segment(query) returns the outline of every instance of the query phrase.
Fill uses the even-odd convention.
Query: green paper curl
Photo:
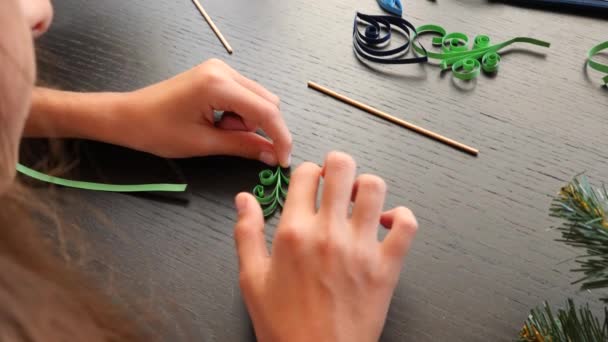
[[[608,49],[608,40],[597,45],[590,49],[588,53],[588,65],[592,68],[596,70],[607,74],[607,75],[602,78],[602,80],[606,86],[608,84],[608,65],[594,61],[593,57],[598,54],[603,50]]]
[[[453,64],[452,69],[453,75],[457,78],[463,80],[470,80],[477,77],[479,75],[481,67],[480,62],[476,59],[469,58],[465,58]]]

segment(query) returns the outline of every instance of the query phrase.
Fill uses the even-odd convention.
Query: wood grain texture
[[[394,295],[382,341],[507,341],[513,339],[530,309],[545,300],[560,306],[568,295],[580,301],[597,301],[597,293],[580,293],[570,284],[578,275],[569,272],[575,252],[552,240],[560,234],[549,229],[559,223],[547,216],[552,196],[574,175],[584,170],[594,181],[607,180],[608,92],[600,87],[600,74],[584,70],[586,51],[605,38],[605,20],[521,8],[479,0],[405,1],[405,16],[415,24],[438,23],[450,31],[490,35],[494,42],[527,35],[553,43],[550,49],[516,45],[503,54],[501,69],[496,77],[482,76],[472,83],[456,82],[436,66],[367,67],[355,58],[351,44],[351,26],[355,12],[380,13],[375,0],[308,1],[304,0],[203,1],[204,6],[236,50],[230,57],[189,0],[106,0],[102,1],[54,0],[56,15],[51,31],[38,43],[40,78],[60,87],[82,91],[135,89],[166,78],[213,57],[221,58],[245,75],[263,84],[282,98],[282,111],[295,139],[294,161],[322,162],[326,151],[343,150],[355,156],[360,172],[372,172],[385,178],[390,188],[386,208],[402,204],[411,207],[419,219],[420,230]],[[180,337],[205,341],[247,341],[254,338],[238,289],[237,266],[232,237],[234,219],[233,196],[239,191],[253,188],[261,164],[230,158],[202,158],[175,162],[192,189],[187,206],[132,196],[63,190],[110,218],[111,225],[101,225],[89,211],[73,209],[88,234],[96,263],[113,274],[115,283],[141,297],[150,297],[169,304],[161,311]],[[404,119],[481,149],[483,153],[476,159],[305,88],[309,79]],[[94,163],[90,176],[131,178],[147,168],[131,161],[146,157],[133,152],[90,143],[82,161]],[[272,218],[267,226],[267,239],[270,244],[277,220]],[[131,168],[121,168],[129,160]]]

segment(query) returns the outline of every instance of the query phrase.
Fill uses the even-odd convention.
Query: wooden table
[[[55,86],[82,91],[132,90],[164,79],[216,56],[281,96],[284,116],[294,136],[294,163],[308,160],[321,163],[328,150],[345,150],[357,159],[360,172],[372,172],[385,178],[390,188],[387,207],[404,204],[412,208],[420,221],[420,230],[394,295],[382,341],[505,341],[514,339],[530,308],[546,300],[559,307],[568,296],[597,303],[597,294],[576,292],[573,256],[580,254],[553,240],[560,234],[552,229],[560,222],[548,217],[549,204],[559,188],[583,170],[596,182],[607,181],[608,91],[600,86],[600,74],[584,68],[587,50],[606,38],[606,22],[601,19],[532,10],[479,0],[405,1],[405,14],[416,25],[436,22],[450,31],[490,35],[495,42],[518,36],[531,36],[552,42],[550,49],[517,44],[505,54],[497,77],[482,76],[470,83],[455,82],[449,72],[441,73],[436,65],[369,68],[355,59],[350,41],[354,12],[381,13],[374,0],[204,1],[204,6],[236,51],[230,57],[189,0],[106,0],[102,1],[54,0],[56,15],[51,31],[38,43],[40,77]],[[89,268],[102,271],[109,288],[128,290],[137,301],[151,302],[171,325],[166,334],[199,341],[236,341],[253,339],[251,326],[238,289],[236,260],[232,236],[234,219],[233,195],[252,188],[263,165],[233,158],[202,158],[171,162],[115,147],[89,143],[81,145],[82,173],[105,180],[150,178],[154,180],[185,179],[190,185],[188,204],[127,195],[61,190],[78,198],[79,205],[67,208],[77,217],[88,239]],[[309,79],[394,115],[481,149],[478,159],[347,106],[306,88]],[[270,244],[277,221],[271,218],[267,226],[267,239]]]

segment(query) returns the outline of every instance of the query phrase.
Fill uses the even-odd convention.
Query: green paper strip
[[[17,164],[17,171],[25,175],[40,181],[67,187],[89,190],[111,192],[182,192],[186,190],[187,184],[152,184],[130,185],[121,185],[98,183],[79,181],[75,181],[47,175],[29,168],[21,164]]]
[[[550,43],[537,39],[526,37],[517,37],[499,44],[490,45],[490,38],[485,35],[476,36],[473,43],[473,48],[469,51],[466,45],[468,42],[468,37],[460,32],[449,33],[443,28],[437,25],[430,24],[421,26],[417,28],[417,37],[423,34],[432,34],[437,36],[432,38],[432,44],[436,46],[441,46],[443,52],[439,52],[425,51],[418,41],[413,44],[414,49],[418,54],[425,55],[430,58],[439,60],[441,69],[444,70],[451,68],[455,77],[460,79],[467,80],[475,78],[479,73],[477,65],[481,59],[481,68],[486,72],[495,72],[499,69],[500,57],[498,51],[514,43],[526,43],[544,47],[550,47]],[[608,41],[598,46],[590,51],[596,53],[603,49],[608,47]],[[590,66],[595,68],[599,63],[590,60]],[[599,64],[599,68],[608,70],[608,66]],[[479,61],[471,64],[471,60]],[[605,79],[608,80],[608,75]]]
[[[595,46],[589,51],[588,56],[588,65],[592,68],[598,71],[608,74],[608,65],[593,61],[593,57],[598,54],[603,50],[608,49],[608,41],[599,44]],[[608,75],[607,75],[602,79],[605,85],[608,85]]]

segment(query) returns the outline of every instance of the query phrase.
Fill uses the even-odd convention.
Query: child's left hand
[[[264,162],[273,165],[279,163],[285,167],[289,165],[292,145],[292,138],[279,109],[279,98],[255,82],[246,78],[221,61],[213,59],[173,78],[128,94],[125,110],[127,117],[117,120],[125,125],[116,129],[126,129],[119,143],[128,147],[162,156],[175,158],[196,156],[225,155],[239,156]],[[219,122],[214,122],[214,114],[215,110],[227,112]],[[271,140],[254,133],[261,128]]]

